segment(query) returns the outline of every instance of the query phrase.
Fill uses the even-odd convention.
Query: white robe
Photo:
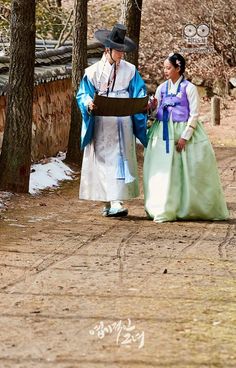
[[[124,138],[123,152],[127,160],[130,173],[134,178],[133,182],[127,183],[123,180],[117,179],[118,159],[120,151],[118,128],[118,117],[96,117],[95,122],[93,140],[85,147],[84,152],[82,167],[79,198],[83,199],[100,201],[125,200],[139,196],[139,191],[136,153],[136,144],[131,117],[122,117],[122,123]],[[110,83],[108,97],[121,97],[128,98],[129,94],[127,89],[131,80],[135,74],[135,66],[123,60],[122,59],[118,68],[113,92],[111,92],[111,86],[113,78],[114,70],[114,66],[107,61],[104,54],[103,59],[86,69],[88,77],[100,95],[107,95],[107,88]],[[87,98],[87,106],[91,100],[90,96]]]

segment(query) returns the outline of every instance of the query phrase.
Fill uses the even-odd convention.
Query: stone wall
[[[32,137],[32,160],[36,161],[44,157],[49,157],[57,154],[58,151],[65,151],[67,147],[70,123],[71,101],[71,95],[72,91],[71,86],[71,79],[63,79],[39,85],[35,87],[34,95],[33,112]],[[5,120],[6,96],[0,96],[0,145],[2,144],[2,140]]]

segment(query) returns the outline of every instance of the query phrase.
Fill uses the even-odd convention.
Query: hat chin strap
[[[116,63],[112,56],[112,48],[109,48],[109,53],[110,57],[114,64],[115,63]]]

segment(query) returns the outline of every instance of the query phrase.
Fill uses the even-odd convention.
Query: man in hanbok
[[[123,201],[138,197],[139,191],[136,152],[136,136],[145,147],[147,143],[146,128],[147,113],[138,113],[131,116],[96,116],[96,106],[93,98],[97,94],[101,96],[124,98],[141,98],[146,96],[146,88],[143,80],[134,65],[124,60],[124,53],[132,51],[136,48],[135,43],[126,36],[126,27],[121,24],[116,24],[111,31],[107,30],[99,30],[95,32],[95,38],[106,47],[101,60],[86,69],[77,94],[77,101],[82,114],[81,147],[84,151],[82,166],[79,198],[104,202],[102,214],[109,217],[114,216],[124,216],[128,215],[128,209],[123,206]]]

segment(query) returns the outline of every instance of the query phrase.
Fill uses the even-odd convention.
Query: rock
[[[214,80],[213,85],[213,93],[219,96],[224,96],[226,94],[227,90],[226,82],[223,80],[218,78]]]
[[[204,83],[204,79],[200,77],[196,76],[192,78],[192,83],[196,85],[197,86],[202,86]]]
[[[229,79],[229,82],[233,85],[231,86],[236,87],[236,77],[233,77]]]
[[[230,95],[235,98],[236,98],[236,88],[234,88],[230,91]]]
[[[201,86],[197,85],[197,88],[200,98],[208,96],[207,95],[207,88],[206,88],[203,86]]]

